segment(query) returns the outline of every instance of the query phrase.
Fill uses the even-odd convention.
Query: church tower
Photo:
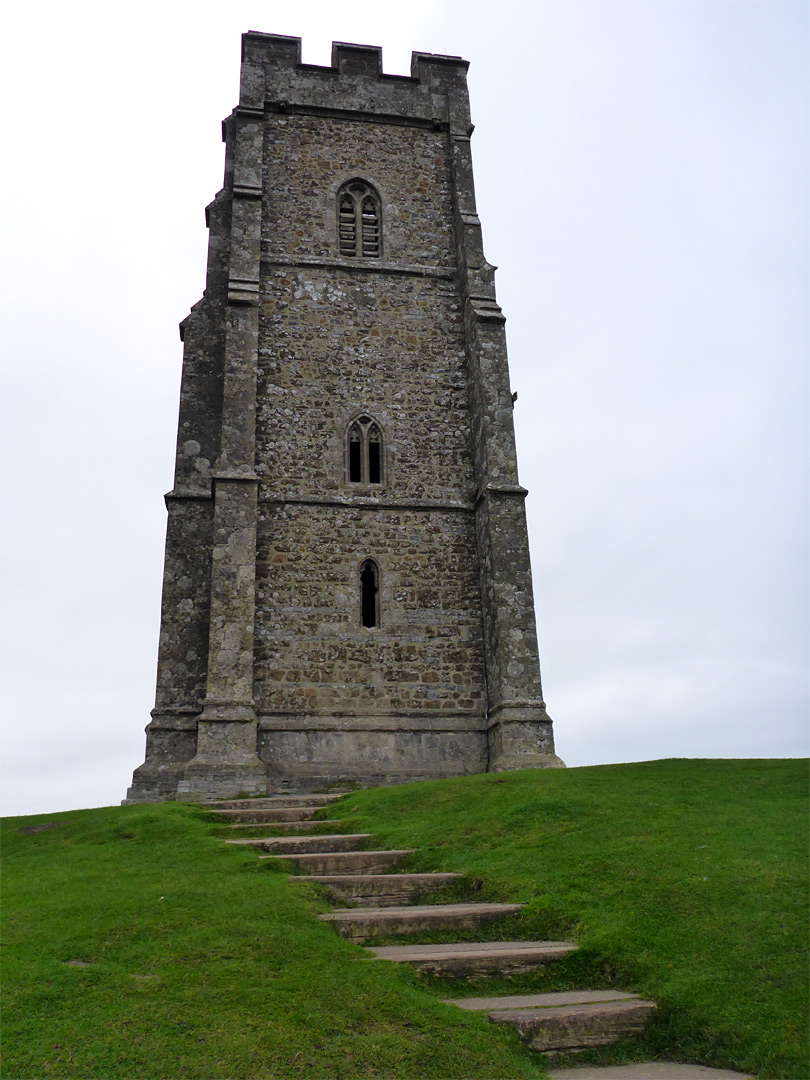
[[[518,479],[503,317],[495,297],[493,268],[484,258],[473,188],[466,62],[458,57],[413,53],[410,77],[383,75],[380,48],[334,43],[330,68],[301,63],[299,38],[250,32],[242,37],[241,102],[223,125],[226,159],[224,187],[206,210],[210,239],[205,293],[181,326],[184,350],[175,482],[170,492],[156,702],[147,731],[146,761],[134,773],[126,802],[315,790],[355,783],[366,786],[495,770],[560,766],[541,692],[524,498]]]

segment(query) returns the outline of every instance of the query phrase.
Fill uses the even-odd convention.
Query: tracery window
[[[379,196],[372,186],[361,180],[353,180],[342,186],[338,194],[338,239],[339,255],[346,257],[378,258],[381,254],[381,217]]]
[[[346,438],[346,463],[348,480],[350,484],[379,485],[383,484],[383,445],[382,432],[379,424],[369,416],[364,415],[352,421],[348,428]]]
[[[373,559],[366,559],[360,567],[360,574],[361,626],[368,628],[374,628],[379,626],[380,619],[379,598],[379,568]]]

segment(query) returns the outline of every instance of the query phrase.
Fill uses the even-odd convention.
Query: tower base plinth
[[[566,763],[554,753],[553,724],[542,704],[529,706],[517,705],[502,706],[494,710],[488,730],[489,772],[542,768],[564,768]]]

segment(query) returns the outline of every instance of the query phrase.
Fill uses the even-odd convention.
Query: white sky
[[[116,803],[143,759],[145,726],[153,703],[165,518],[162,494],[171,487],[181,352],[177,324],[202,293],[207,239],[202,210],[222,184],[221,121],[237,103],[240,33],[252,29],[302,36],[304,60],[328,65],[332,39],[382,45],[385,71],[407,74],[411,49],[461,54],[470,61],[476,174],[485,245],[506,316],[522,482],[531,490],[528,505],[544,686],[561,756],[572,766],[663,757],[797,756],[807,754],[808,4],[802,0],[545,0],[530,4],[415,0],[407,5],[168,0],[127,5],[45,0],[7,15],[0,66],[5,96],[5,258],[3,262],[4,476],[3,813],[32,813]]]

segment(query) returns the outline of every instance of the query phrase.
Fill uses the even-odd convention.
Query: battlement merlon
[[[260,111],[281,105],[283,109],[321,110],[326,109],[402,117],[411,120],[447,124],[451,131],[469,135],[472,129],[466,78],[469,62],[457,56],[412,52],[411,75],[388,75],[382,71],[382,51],[380,47],[333,42],[330,67],[301,63],[301,38],[250,31],[242,36],[240,109]]]

